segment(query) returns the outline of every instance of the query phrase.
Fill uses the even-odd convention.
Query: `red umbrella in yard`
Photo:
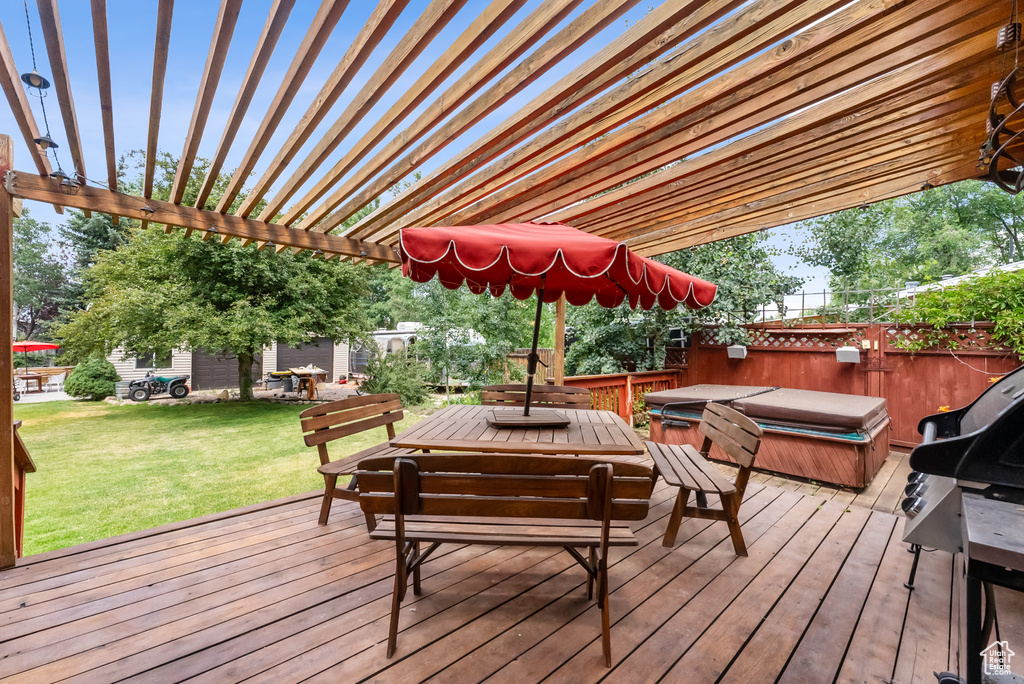
[[[14,342],[12,346],[14,351],[19,351],[24,353],[38,351],[60,349],[59,345],[50,343],[37,342],[26,340],[24,341]]]
[[[537,291],[538,299],[532,349],[528,359],[527,392],[523,416],[529,418],[533,380],[538,359],[537,348],[542,302],[555,302],[564,293],[568,302],[574,305],[583,305],[595,298],[603,307],[615,307],[627,300],[632,308],[650,309],[656,304],[669,311],[681,303],[695,309],[712,304],[718,286],[631,252],[625,244],[587,233],[563,224],[534,222],[523,224],[506,224],[463,227],[426,227],[401,229],[399,246],[404,274],[417,282],[427,282],[436,275],[446,288],[455,289],[465,283],[475,293],[489,292],[499,297],[507,287],[517,299],[525,300]],[[554,424],[524,419],[522,425]]]

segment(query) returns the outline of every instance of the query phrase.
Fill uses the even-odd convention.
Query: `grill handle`
[[[924,423],[923,428],[923,438],[922,443],[927,444],[936,441],[938,429],[937,423],[930,421]]]

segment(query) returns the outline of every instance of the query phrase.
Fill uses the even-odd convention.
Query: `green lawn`
[[[323,480],[315,471],[319,463],[316,449],[304,446],[297,416],[306,407],[261,402],[163,406],[150,404],[114,406],[108,404],[61,401],[15,406],[15,419],[24,421],[20,432],[39,470],[28,475],[25,541],[26,554],[33,554],[322,488]],[[340,457],[386,440],[384,427],[331,443],[332,457]],[[396,426],[399,432],[422,418],[408,412],[404,421]]]

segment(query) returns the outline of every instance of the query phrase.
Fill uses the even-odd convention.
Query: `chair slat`
[[[592,408],[592,397],[589,389],[568,386],[534,385],[532,392],[531,403],[548,407],[580,408],[587,409]],[[509,406],[525,406],[526,386],[519,384],[514,385],[496,385],[483,387],[481,395],[481,404],[486,405]]]
[[[603,461],[587,458],[497,454],[439,454],[434,453],[427,455],[417,455],[416,459],[422,472],[432,472],[525,475],[587,475],[593,465]],[[632,463],[622,463],[617,461],[613,464],[615,477],[628,477],[649,478],[652,472],[648,466]],[[359,465],[364,470],[390,470],[394,463],[393,458],[364,458]]]
[[[305,445],[311,446],[332,441],[339,438],[362,432],[366,430],[391,424],[402,420],[404,416],[403,411],[397,411],[336,427],[309,433],[304,436]]]
[[[400,400],[395,400],[373,404],[334,412],[323,415],[314,416],[301,420],[301,427],[303,432],[319,430],[337,425],[353,422],[357,420],[389,412],[400,411],[402,407]]]
[[[400,399],[399,395],[392,393],[375,394],[351,397],[322,404],[316,405],[304,410],[300,414],[300,419],[316,416],[326,415],[326,414],[358,407],[389,402]]]

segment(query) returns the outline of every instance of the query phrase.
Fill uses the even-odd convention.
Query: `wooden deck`
[[[6,682],[113,681],[129,678],[145,681],[447,681],[688,682],[933,682],[932,670],[958,669],[956,631],[949,628],[958,606],[953,557],[941,552],[923,554],[915,592],[904,589],[912,558],[900,540],[902,519],[889,513],[763,484],[751,484],[741,515],[750,556],[735,557],[724,522],[684,521],[675,551],[659,544],[671,505],[670,490],[659,485],[649,518],[634,526],[641,546],[614,550],[612,558],[613,670],[602,666],[598,609],[585,599],[584,573],[564,551],[546,548],[443,547],[424,567],[423,596],[406,599],[396,658],[384,658],[394,553],[389,543],[369,541],[356,505],[336,501],[329,526],[317,527],[318,495],[306,495],[31,557],[0,575],[0,679]],[[1021,605],[1011,604],[1001,617],[1002,634],[1021,634]]]

